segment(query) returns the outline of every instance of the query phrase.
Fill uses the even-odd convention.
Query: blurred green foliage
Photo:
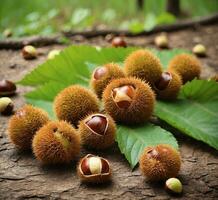
[[[101,0],[41,0],[1,0],[0,13],[0,30],[1,34],[5,29],[11,29],[15,37],[17,36],[30,35],[35,34],[48,35],[55,32],[65,30],[81,30],[95,28],[99,29],[104,28],[128,29],[135,33],[145,30],[150,30],[159,24],[165,24],[174,23],[177,19],[172,15],[165,12],[166,0],[145,0],[144,10],[141,12],[137,10],[136,0],[109,0],[105,1]],[[218,11],[218,0],[181,0],[181,5],[183,10],[188,17],[195,17],[202,16]]]

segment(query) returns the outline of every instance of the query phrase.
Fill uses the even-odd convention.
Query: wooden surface
[[[30,152],[20,152],[9,142],[7,134],[7,125],[9,117],[0,116],[0,199],[91,199],[95,200],[106,199],[173,199],[178,197],[172,197],[164,191],[162,184],[153,184],[147,183],[141,175],[138,167],[132,172],[124,157],[120,152],[116,145],[107,152],[98,152],[97,154],[105,157],[111,162],[113,170],[113,178],[110,184],[99,186],[89,186],[81,184],[75,172],[76,163],[72,163],[72,165],[63,167],[44,167],[39,165]],[[202,143],[194,140],[175,131],[173,131],[179,142],[182,159],[182,167],[179,175],[184,187],[184,192],[180,199],[218,199],[218,155],[217,151]],[[218,49],[218,39],[217,35],[218,29],[215,25],[210,27],[200,28],[196,30],[186,30],[170,34],[170,47],[183,47],[189,49],[197,42],[205,44],[208,49],[208,57],[201,59],[204,66],[203,69],[202,77],[207,77],[218,71],[218,59],[217,55]],[[40,49],[42,55],[37,60],[31,61],[26,61],[22,59],[19,51],[5,50],[0,50],[0,79],[18,80],[22,77],[37,65],[45,61],[47,52],[52,49],[57,48],[61,49],[65,46],[48,46]],[[127,38],[128,44],[133,45],[137,45],[145,47],[152,46],[151,42],[154,36],[144,37]],[[100,37],[88,40],[73,38],[73,43],[87,43],[95,45],[105,46],[109,45]],[[13,98],[17,110],[24,102],[23,94],[30,89],[18,86],[18,95]],[[88,152],[82,151],[81,156]]]

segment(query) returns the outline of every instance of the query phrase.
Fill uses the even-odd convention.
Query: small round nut
[[[203,56],[201,57],[206,56],[206,50],[205,46],[201,44],[198,44],[194,46],[192,50],[193,53],[198,56]]]
[[[135,88],[133,86],[129,85],[126,85],[122,86],[118,88],[114,88],[112,92],[112,96],[114,101],[119,108],[126,109],[130,106],[135,93]]]
[[[30,45],[26,45],[28,46],[24,46],[22,50],[22,54],[23,58],[27,60],[31,59],[35,59],[37,56],[37,52],[35,47]]]
[[[80,160],[77,170],[77,172],[80,177],[82,182],[89,183],[103,183],[109,181],[111,178],[111,168],[109,162],[105,159],[101,157],[95,156],[91,154],[89,154]]]
[[[156,36],[154,41],[156,46],[162,48],[168,48],[168,38],[166,34],[162,34],[158,36]]]
[[[106,116],[98,114],[99,115],[94,115],[85,122],[85,125],[90,129],[92,133],[100,135],[104,135],[107,130],[108,126],[108,120]]]
[[[16,85],[12,82],[8,80],[1,80],[0,83],[0,96],[11,96],[15,94],[16,90]]]
[[[182,184],[179,179],[175,178],[170,178],[166,181],[165,186],[166,190],[171,193],[174,194],[181,194],[182,192]]]
[[[93,74],[93,78],[96,80],[98,80],[102,78],[108,71],[106,67],[103,66],[101,67],[96,68]]]
[[[111,42],[113,48],[114,47],[127,47],[127,44],[124,38],[125,37],[119,37],[121,36],[117,37],[114,37]]]
[[[159,78],[158,82],[155,83],[156,88],[159,90],[164,90],[169,84],[172,79],[172,76],[170,72],[163,72],[161,75],[160,80]]]
[[[4,115],[9,115],[13,113],[14,104],[13,103],[11,99],[7,97],[4,97],[0,98],[0,113]]]
[[[51,50],[48,55],[47,58],[50,60],[54,58],[55,57],[60,54],[60,50]]]

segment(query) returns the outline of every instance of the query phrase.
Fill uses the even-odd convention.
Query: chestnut
[[[166,181],[165,186],[165,188],[168,193],[176,195],[174,194],[177,194],[178,195],[182,193],[182,185],[181,181],[177,178],[170,178]]]
[[[119,37],[121,36],[117,37],[114,37],[111,42],[113,48],[114,47],[127,47],[127,44],[125,40],[124,41],[124,37]]]
[[[87,127],[87,128],[91,130],[91,132],[96,133],[94,134],[104,135],[107,130],[108,126],[108,121],[107,117],[106,117],[103,115],[94,115],[89,119],[85,122],[85,123]]]
[[[79,128],[79,132],[82,139],[82,143],[87,147],[93,149],[106,149],[110,147],[114,144],[115,141],[116,125],[113,119],[107,114],[93,113],[95,114],[88,115],[84,120],[80,121]]]
[[[27,60],[34,59],[37,57],[37,52],[35,47],[30,45],[26,45],[28,46],[24,46],[22,50],[22,54],[23,58]]]
[[[131,85],[126,85],[116,88],[115,87],[112,91],[112,97],[114,101],[119,108],[126,109],[130,106],[135,93],[135,90],[133,86]]]
[[[97,80],[101,79],[107,72],[108,71],[106,67],[99,67],[97,68],[96,68],[93,74],[94,79]]]
[[[111,168],[109,162],[105,159],[101,157],[90,154],[88,154],[80,160],[77,170],[77,173],[81,179],[82,182],[89,183],[97,183],[95,184],[107,182],[111,179]]]
[[[9,115],[13,113],[14,104],[13,103],[11,99],[7,97],[4,97],[0,98],[0,113],[3,115]]]
[[[156,46],[160,48],[168,48],[168,38],[166,34],[162,34],[160,35],[154,38],[156,39],[154,41]]]
[[[166,87],[167,89],[167,87],[172,79],[172,76],[170,72],[163,72],[161,75],[160,79],[159,80],[155,85],[158,90],[164,90]]]
[[[16,85],[12,82],[8,80],[1,80],[0,83],[0,96],[11,96],[15,94],[16,90]]]

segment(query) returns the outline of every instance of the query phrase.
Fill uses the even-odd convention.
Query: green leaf
[[[155,49],[151,49],[152,52],[160,59],[161,63],[162,64],[164,69],[168,68],[167,67],[169,62],[175,55],[183,53],[191,53],[191,52],[187,50],[174,48],[175,49],[169,50],[163,50],[159,51]]]
[[[208,144],[213,148],[218,149],[218,94],[218,85],[215,81],[199,80],[194,80],[191,82],[189,82],[183,86],[180,93],[179,100],[172,102],[168,102],[158,101],[155,108],[155,112],[157,116],[179,130],[192,137],[196,139],[204,142]]]
[[[149,124],[145,124],[144,126],[136,127],[119,126],[118,129],[116,136],[116,140],[121,151],[125,156],[131,166],[131,168],[134,168],[138,162],[141,154],[144,148],[148,146],[154,146],[160,144],[167,144],[171,145],[177,149],[178,149],[178,145],[176,140],[173,135],[169,132],[163,129],[158,126],[156,126]]]
[[[47,82],[49,83],[44,84],[44,85],[37,88],[37,89],[26,94],[25,97],[33,99],[37,99],[41,100],[42,99],[46,101],[53,101],[55,96],[63,89],[65,88],[65,85],[61,84],[57,82],[51,81]]]
[[[28,98],[27,101],[27,103],[31,104],[37,107],[39,107],[43,109],[48,112],[49,115],[51,119],[55,119],[55,116],[53,110],[53,103],[49,101],[39,100]]]
[[[84,85],[88,85],[89,78],[90,74],[90,70],[88,70],[86,63],[95,63],[96,65],[100,65],[109,62],[123,62],[125,58],[128,54],[137,48],[99,48],[88,46],[72,46],[65,49],[57,56],[54,59],[46,61],[44,64],[40,65],[36,68],[30,73],[25,76],[19,83],[23,85],[27,85],[32,86],[43,85],[49,81],[47,80],[61,83],[67,86],[75,83]]]

